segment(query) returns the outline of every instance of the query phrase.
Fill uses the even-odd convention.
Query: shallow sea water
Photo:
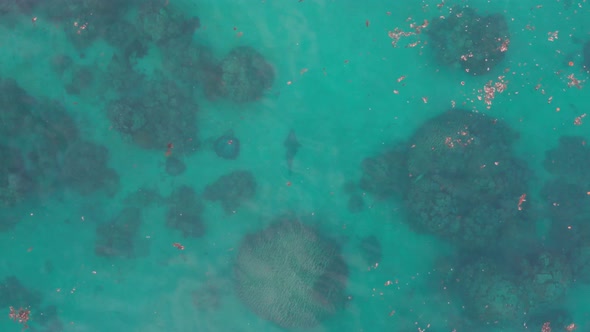
[[[449,269],[443,258],[455,251],[450,244],[432,236],[415,232],[404,222],[403,203],[365,195],[365,210],[355,214],[348,212],[345,185],[360,178],[362,160],[409,138],[421,124],[455,105],[503,120],[521,135],[513,150],[536,174],[529,196],[535,196],[547,174],[543,167],[545,151],[556,146],[561,135],[590,136],[585,115],[590,106],[585,80],[590,76],[582,68],[582,42],[590,39],[590,3],[582,0],[564,1],[446,1],[442,9],[436,7],[442,1],[259,1],[205,1],[169,0],[170,9],[201,19],[192,41],[208,47],[220,59],[234,47],[248,45],[260,52],[275,69],[275,82],[260,100],[240,105],[223,99],[208,100],[195,88],[199,102],[198,135],[203,144],[197,152],[183,158],[188,170],[176,178],[165,174],[166,146],[159,151],[141,149],[112,129],[103,111],[111,96],[97,83],[74,95],[66,91],[64,80],[52,68],[52,58],[67,53],[76,63],[105,71],[114,51],[101,37],[82,50],[75,48],[64,33],[66,22],[75,23],[76,17],[55,23],[42,11],[0,17],[0,78],[13,78],[31,97],[57,99],[74,119],[84,139],[104,145],[110,154],[109,165],[120,175],[120,189],[112,198],[101,194],[84,196],[69,190],[46,193],[18,211],[18,225],[0,235],[0,279],[13,275],[26,287],[42,293],[45,304],[54,304],[66,331],[282,331],[277,326],[254,315],[238,299],[234,291],[232,266],[242,237],[267,226],[274,216],[293,210],[340,244],[349,269],[347,306],[312,331],[460,331],[464,304],[447,292],[436,291],[440,269]],[[198,193],[222,175],[241,168],[253,172],[257,182],[256,196],[229,215],[216,203],[206,202],[203,217],[208,232],[201,238],[183,238],[181,233],[164,227],[165,208],[157,204],[144,210],[137,246],[148,250],[135,259],[97,257],[94,250],[95,227],[119,214],[123,198],[141,188],[155,189],[164,197],[183,184],[190,186]],[[432,19],[454,4],[468,5],[483,13],[501,13],[506,17],[511,35],[507,56],[491,75],[473,76],[438,64],[424,34],[402,38],[394,48],[388,33],[396,28],[409,31],[411,23]],[[566,308],[581,331],[590,330],[589,287],[581,283],[574,283],[559,307]],[[241,153],[235,161],[217,158],[209,143],[231,129],[241,141]],[[369,269],[357,247],[360,239],[373,234],[379,239],[384,255],[377,268]],[[161,67],[161,53],[154,46],[134,68],[151,78]],[[217,306],[199,310],[193,305],[192,292],[203,287],[214,287]],[[502,75],[507,87],[503,93],[497,93],[489,108],[481,99],[484,85]],[[288,172],[283,141],[293,129],[301,146]],[[9,307],[0,308],[0,331],[19,331],[22,326],[8,318]],[[522,324],[506,327],[481,326],[481,331],[541,331],[539,326],[527,328]],[[567,87],[569,74],[575,74],[583,87]],[[12,137],[1,137],[2,144],[13,144]],[[549,33],[558,31],[558,38],[548,41]],[[181,243],[185,250],[178,250],[171,243]],[[574,125],[576,117],[582,117],[581,125]],[[31,328],[43,331],[31,320]],[[406,46],[420,40],[416,48]]]

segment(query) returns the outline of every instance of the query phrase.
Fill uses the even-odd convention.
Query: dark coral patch
[[[202,219],[203,204],[197,196],[193,189],[187,186],[182,186],[173,192],[169,199],[169,206],[166,215],[166,226],[181,231],[184,237],[202,237],[205,233],[205,225]]]
[[[270,88],[274,81],[274,70],[272,67],[259,52],[250,47],[242,46],[233,49],[224,59],[221,64],[221,92],[223,96],[237,103],[251,102],[261,98],[265,90]]]
[[[454,6],[448,16],[434,17],[427,32],[429,36],[437,57],[445,65],[460,65],[468,74],[479,75],[489,72],[502,61],[505,55],[510,37],[507,23],[503,15],[499,14],[481,16],[473,9],[469,7]]]
[[[95,244],[95,253],[99,256],[129,258],[134,258],[140,254],[136,242],[141,224],[141,211],[139,208],[127,207],[120,212],[117,216],[110,221],[99,225],[96,229],[97,238]]]
[[[238,138],[233,134],[233,130],[216,139],[214,143],[214,150],[217,155],[222,158],[227,159],[235,159],[239,156],[240,150],[240,142]]]
[[[256,190],[256,181],[252,173],[248,171],[234,171],[232,173],[222,176],[216,181],[206,187],[203,195],[205,199],[220,202],[225,212],[229,214],[235,212],[238,207],[245,202],[254,197]]]
[[[178,158],[173,156],[169,156],[166,160],[165,168],[168,175],[174,176],[178,176],[184,173],[186,169],[186,165],[185,164],[182,160]]]

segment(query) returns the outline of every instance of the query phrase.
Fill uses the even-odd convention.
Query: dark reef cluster
[[[125,142],[148,151],[157,151],[168,176],[180,178],[190,166],[185,160],[204,148],[199,136],[199,102],[203,99],[225,99],[237,103],[255,102],[273,85],[275,75],[273,67],[260,52],[249,46],[239,46],[218,59],[199,33],[201,22],[197,16],[188,16],[166,0],[129,1],[97,0],[62,0],[52,1],[25,0],[20,1],[0,1],[0,24],[11,27],[24,15],[36,15],[48,25],[63,30],[65,37],[75,48],[77,54],[51,54],[48,64],[61,81],[64,92],[71,97],[103,106],[103,112],[98,114]],[[123,181],[111,161],[109,149],[84,136],[80,129],[84,119],[76,118],[63,102],[32,96],[13,79],[0,77],[0,135],[6,139],[0,146],[0,231],[10,231],[22,220],[23,209],[39,200],[62,198],[62,192],[68,192],[93,202],[118,199]],[[207,229],[203,214],[207,201],[219,201],[226,212],[233,213],[256,194],[256,179],[250,171],[234,171],[209,185],[201,194],[191,186],[179,185],[167,198],[150,189],[142,188],[125,198],[119,211],[107,213],[95,225],[94,253],[106,259],[131,259],[146,256],[150,249],[140,235],[148,209],[164,206],[163,224],[173,233],[188,239],[203,237]],[[223,160],[234,161],[240,155],[240,141],[231,130],[216,139],[209,147]],[[96,42],[105,42],[113,49],[102,65],[82,64]],[[19,298],[3,293],[3,304],[30,306],[35,315],[41,312],[39,300]],[[61,327],[55,326],[45,329],[45,325],[53,324],[53,318],[47,315],[29,327],[46,331],[62,331]],[[145,66],[155,69],[152,73],[145,73]],[[31,23],[36,25],[36,16]]]
[[[0,163],[0,232],[9,232],[20,224],[25,207],[63,199],[68,193],[98,206],[104,201],[120,203],[114,212],[103,210],[92,226],[94,256],[120,265],[149,255],[150,248],[141,231],[156,219],[171,237],[200,244],[214,224],[206,218],[209,209],[221,211],[227,217],[249,208],[260,190],[254,173],[241,167],[240,160],[246,152],[233,130],[221,129],[213,140],[202,139],[200,117],[211,110],[199,106],[201,102],[256,103],[275,83],[275,70],[260,50],[244,45],[235,47],[225,54],[215,54],[201,29],[201,18],[184,14],[170,0],[0,0],[0,25],[15,26],[18,15],[38,15],[63,32],[77,54],[50,54],[47,59],[67,95],[62,101],[33,96],[14,79],[0,76]],[[477,112],[452,108],[423,123],[409,138],[361,161],[361,178],[346,185],[348,211],[361,217],[368,196],[402,209],[401,218],[413,231],[440,239],[456,249],[452,257],[453,270],[437,275],[436,298],[443,289],[460,301],[466,330],[483,332],[482,325],[496,330],[525,324],[536,332],[549,320],[556,326],[569,324],[570,313],[559,304],[574,283],[590,283],[590,172],[590,150],[585,137],[563,136],[555,148],[546,151],[544,165],[549,177],[539,193],[533,192],[535,177],[526,162],[512,152],[519,135],[502,120]],[[267,227],[244,236],[233,257],[232,293],[255,315],[284,329],[315,328],[338,313],[352,297],[347,292],[349,269],[340,246],[298,215],[288,214],[266,220]],[[477,77],[496,70],[505,57],[510,38],[507,19],[501,14],[483,15],[470,6],[452,6],[446,14],[423,24],[438,63],[458,68]],[[113,130],[117,147],[135,147],[145,155],[152,154],[163,168],[161,175],[173,185],[170,195],[162,196],[156,189],[140,188],[120,199],[126,182],[112,162],[116,152],[84,135],[82,119],[64,103],[69,97],[101,106],[92,124]],[[4,276],[0,289],[0,309],[31,310],[31,330],[46,332],[64,331],[57,307],[46,302],[39,292],[26,289],[15,276]],[[186,178],[198,169],[191,160],[204,149],[211,149],[217,162],[232,168],[198,190]],[[196,310],[206,312],[218,310],[227,285],[210,278],[204,283],[196,281],[190,297]],[[381,244],[378,234],[360,237],[356,249],[370,271],[377,268],[390,249]],[[293,175],[293,162],[301,145],[292,129],[283,144],[289,176]],[[99,65],[84,63],[93,45],[102,42],[108,46]],[[583,45],[583,69],[590,72],[590,41]],[[538,236],[535,225],[541,218],[551,221],[546,235]],[[183,245],[174,241],[172,250],[185,250]]]
[[[446,112],[422,125],[409,140],[411,146],[407,151],[406,160],[406,176],[410,181],[405,196],[405,202],[409,212],[412,225],[418,230],[436,234],[463,246],[472,248],[487,247],[497,239],[504,229],[525,219],[525,212],[515,209],[515,203],[520,195],[527,192],[527,182],[529,178],[529,172],[523,162],[513,157],[510,148],[517,135],[502,122],[481,114],[458,110]]]
[[[80,140],[73,143],[64,153],[60,179],[65,184],[77,192],[83,195],[87,195],[92,193],[99,189],[104,189],[111,196],[115,195],[118,190],[119,178],[117,173],[112,169],[108,167],[108,150],[103,146],[90,142]]]
[[[140,254],[135,247],[136,241],[138,237],[141,224],[141,210],[133,207],[126,207],[110,221],[99,225],[96,229],[96,235],[95,252],[98,256],[115,257],[133,258]]]
[[[207,186],[202,196],[207,200],[212,201],[219,201],[224,210],[228,214],[233,213],[238,209],[240,205],[254,197],[256,190],[256,181],[254,176],[251,172],[240,170],[222,176],[213,183]]]
[[[433,18],[427,32],[437,59],[444,65],[459,65],[467,72],[474,75],[481,75],[491,71],[501,62],[505,55],[510,36],[507,23],[503,15],[497,14],[481,16],[472,8],[457,6],[452,7],[448,15]]]
[[[409,141],[376,156],[365,159],[362,164],[363,174],[359,184],[362,189],[380,199],[391,197],[402,199],[407,210],[408,221],[415,230],[432,234],[448,240],[459,247],[478,250],[491,247],[501,236],[507,236],[528,219],[528,213],[518,201],[520,196],[527,192],[530,172],[523,161],[512,156],[511,145],[519,136],[502,121],[480,114],[462,110],[449,110],[430,120],[417,129]]]
[[[195,152],[199,146],[196,115],[199,107],[189,96],[189,92],[182,88],[173,81],[161,76],[161,79],[147,83],[143,86],[137,86],[135,91],[136,97],[126,96],[111,103],[107,108],[107,115],[114,128],[141,148],[159,150],[165,149],[168,144],[173,144],[175,154],[190,154]]]
[[[501,326],[515,326],[514,324],[523,320],[523,313],[540,314],[547,315],[554,310],[553,306],[565,295],[568,288],[573,281],[571,273],[571,268],[564,257],[547,253],[542,253],[519,261],[518,269],[508,270],[502,262],[491,257],[481,256],[477,260],[463,264],[453,276],[462,280],[451,286],[453,292],[458,293],[466,305],[466,312],[470,318],[482,323],[495,324]]]
[[[555,323],[564,323],[563,317],[568,317],[559,304],[575,281],[590,282],[590,250],[587,244],[590,234],[587,222],[590,215],[588,190],[590,178],[584,167],[590,163],[590,151],[583,137],[562,137],[559,146],[548,151],[543,165],[555,177],[549,180],[540,193],[543,203],[530,192],[530,181],[534,178],[524,161],[514,157],[511,146],[519,136],[502,121],[478,113],[461,110],[451,110],[442,113],[421,125],[407,142],[403,142],[376,156],[366,158],[362,164],[363,175],[358,184],[361,189],[379,200],[393,199],[402,202],[405,208],[406,222],[415,230],[445,239],[458,249],[452,274],[441,276],[444,289],[453,292],[461,299],[470,323],[475,326],[491,324],[503,327],[514,326],[523,320],[536,328],[543,324],[537,317],[555,317]],[[535,222],[547,215],[552,221],[548,234],[542,238],[536,235]],[[528,200],[535,202],[536,209],[529,205]]]
[[[205,225],[201,216],[204,208],[203,204],[195,191],[191,187],[185,186],[181,186],[172,193],[168,199],[168,208],[166,214],[166,226],[181,231],[183,237],[202,237],[205,233]]]
[[[590,149],[585,138],[573,136],[562,136],[558,146],[546,152],[544,167],[553,176],[544,186],[541,191],[541,196],[548,210],[548,215],[552,222],[549,234],[549,245],[553,250],[566,256],[573,262],[572,266],[575,279],[590,283],[590,226],[588,222],[590,215],[590,175],[586,169],[590,162]]]
[[[25,321],[21,322],[25,328],[31,327],[31,331],[48,332],[58,332],[64,330],[64,324],[60,319],[58,315],[58,308],[54,305],[47,303],[44,297],[39,291],[26,288],[20,280],[12,275],[4,278],[0,283],[0,307],[8,309],[9,307],[16,311],[26,312]],[[31,322],[35,322],[33,326]]]
[[[80,139],[76,123],[60,103],[43,98],[37,99],[29,95],[14,80],[7,79],[0,81],[0,107],[3,111],[0,115],[0,135],[10,138],[5,145],[0,146],[3,158],[0,168],[0,199],[4,206],[15,207],[22,201],[35,199],[35,194],[50,192],[66,187],[85,195],[103,190],[112,195],[118,190],[118,176],[115,171],[108,167],[108,151],[105,147]],[[3,217],[2,225],[6,221]]]
[[[274,72],[272,66],[268,64],[261,54],[251,47],[245,46],[233,49],[221,62],[219,69],[222,78],[215,81],[222,83],[218,90],[222,96],[236,102],[240,103],[254,101],[262,97],[264,91],[271,87],[274,80]]]

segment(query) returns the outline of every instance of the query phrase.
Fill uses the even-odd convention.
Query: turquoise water
[[[409,138],[421,124],[453,106],[480,112],[506,122],[521,135],[514,145],[515,155],[528,162],[535,175],[528,197],[535,197],[548,175],[542,166],[546,151],[557,146],[560,135],[590,136],[584,115],[590,105],[585,84],[589,74],[582,69],[582,43],[589,39],[590,4],[582,1],[546,1],[541,8],[528,1],[456,1],[476,8],[481,13],[503,13],[511,33],[506,59],[489,75],[473,76],[437,63],[425,34],[402,38],[394,48],[387,33],[397,28],[410,32],[410,25],[447,13],[450,3],[438,10],[438,1],[201,1],[169,0],[170,11],[200,18],[200,27],[193,34],[193,43],[208,47],[216,58],[222,58],[237,46],[250,46],[260,52],[275,69],[274,83],[258,101],[238,104],[224,99],[207,100],[198,86],[190,92],[199,109],[197,114],[199,150],[182,158],[188,169],[176,178],[165,173],[167,147],[144,150],[112,128],[104,110],[114,97],[113,81],[105,75],[115,49],[99,36],[83,48],[77,48],[65,32],[78,17],[53,20],[42,5],[25,14],[0,14],[0,78],[12,78],[37,102],[55,99],[75,121],[81,138],[108,148],[108,166],[117,172],[121,183],[112,197],[101,191],[84,196],[70,189],[38,190],[34,198],[4,209],[18,224],[0,234],[3,257],[0,263],[0,279],[15,275],[25,287],[42,293],[44,306],[55,305],[65,331],[278,331],[283,329],[256,316],[240,302],[234,291],[232,267],[243,236],[264,229],[276,215],[293,210],[340,245],[349,269],[346,306],[312,331],[462,331],[463,302],[448,292],[439,291],[440,275],[454,268],[445,259],[456,251],[446,241],[412,231],[405,221],[402,202],[365,196],[365,210],[355,214],[348,212],[346,184],[361,179],[361,161]],[[235,170],[250,170],[257,181],[256,195],[228,215],[217,202],[204,201],[203,218],[207,234],[199,238],[184,238],[181,232],[165,227],[166,203],[158,202],[142,207],[142,221],[135,245],[140,254],[136,258],[102,257],[95,255],[96,227],[117,217],[128,195],[149,189],[166,197],[181,185],[190,186],[200,195],[208,184]],[[588,287],[581,283],[573,283],[559,307],[566,308],[581,331],[590,328]],[[55,71],[56,56],[68,55],[76,66],[88,66],[94,72],[94,81],[75,94],[67,90],[72,70],[59,73]],[[242,145],[237,160],[220,159],[213,150],[212,140],[232,129]],[[152,43],[147,54],[133,66],[149,80],[163,69],[164,52]],[[369,268],[359,252],[360,239],[375,234],[383,249],[383,258],[377,268]],[[481,98],[484,85],[503,75],[508,88],[495,96],[489,108]],[[292,129],[301,145],[288,172],[283,142]],[[215,289],[209,304],[198,309],[193,303],[193,291]],[[1,331],[20,331],[21,325],[8,319],[8,306],[0,321]],[[22,139],[6,136],[1,142],[21,149]],[[581,89],[567,86],[570,73],[581,81]],[[524,330],[522,322],[502,329],[508,331]],[[538,218],[539,238],[546,219]],[[550,42],[548,33],[557,31],[558,38]],[[44,331],[33,319],[30,327]],[[184,250],[175,249],[172,243],[182,243]],[[133,17],[133,5],[126,17]],[[420,40],[416,47],[405,46]],[[582,116],[580,126],[573,122]]]

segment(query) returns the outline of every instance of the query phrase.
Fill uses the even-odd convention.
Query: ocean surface
[[[379,197],[356,187],[365,204],[358,210],[348,208],[351,189],[363,177],[363,161],[399,144],[406,146],[420,125],[450,109],[462,109],[500,120],[519,134],[512,146],[514,156],[525,161],[533,175],[525,199],[533,202],[550,175],[543,166],[547,150],[555,149],[564,134],[590,139],[588,73],[583,67],[583,44],[590,39],[590,3],[584,0],[510,1],[426,1],[231,0],[202,1],[176,0],[156,1],[162,20],[198,17],[198,26],[192,26],[192,42],[221,60],[237,47],[249,46],[263,56],[275,73],[272,82],[256,99],[243,102],[204,93],[204,81],[177,80],[192,105],[196,111],[194,140],[199,146],[182,152],[174,140],[146,148],[150,138],[126,135],[115,128],[106,111],[114,100],[130,95],[138,101],[159,97],[158,89],[133,89],[135,85],[165,76],[174,81],[176,74],[164,63],[181,59],[180,52],[169,52],[154,40],[142,41],[144,54],[136,57],[128,72],[112,70],[113,55],[121,53],[105,36],[107,29],[94,27],[122,20],[135,24],[142,1],[116,2],[113,19],[95,19],[110,11],[91,7],[100,1],[28,1],[20,7],[9,1],[0,2],[0,79],[23,89],[27,96],[15,99],[36,114],[13,125],[14,116],[0,116],[4,122],[0,144],[21,152],[30,164],[30,138],[39,133],[26,124],[55,109],[65,110],[75,125],[67,128],[64,121],[51,153],[42,149],[36,153],[56,155],[56,161],[35,174],[44,179],[14,202],[3,203],[0,239],[0,331],[20,331],[25,323],[10,318],[10,308],[30,310],[29,329],[38,331],[399,331],[541,331],[540,323],[552,321],[553,331],[564,331],[565,324],[575,323],[579,331],[590,331],[590,289],[586,283],[573,279],[554,305],[568,317],[528,320],[526,310],[508,323],[470,317],[469,302],[445,288],[445,276],[453,275],[459,249],[451,240],[411,227],[402,199]],[[288,212],[336,243],[348,268],[344,304],[313,328],[288,328],[258,315],[238,296],[234,268],[240,246],[249,234],[257,233]],[[452,5],[469,6],[481,15],[502,14],[511,33],[504,59],[487,74],[467,74],[459,65],[447,66],[437,60],[427,32],[433,18],[449,15]],[[117,172],[117,184],[91,181],[80,188],[62,179],[85,181],[62,167],[72,140],[91,142],[108,151],[104,166],[74,168],[91,178],[105,167]],[[229,209],[210,199],[202,199],[207,186],[223,176],[244,169],[255,177],[255,193]],[[173,192],[184,185],[196,193],[203,230],[197,237],[166,226]],[[240,152],[236,159],[220,158],[215,151],[215,139],[230,132],[240,141]],[[126,239],[128,225],[110,225],[131,202],[142,214],[135,233]],[[368,264],[361,250],[366,237],[378,241],[381,251],[379,262]],[[100,250],[100,241],[118,241],[131,247],[132,254]],[[539,216],[525,219],[535,224],[538,241],[543,241],[550,218]],[[166,169],[167,158],[179,158],[187,168],[179,175],[170,175]],[[12,88],[0,91],[1,112],[11,112]],[[485,85],[499,82],[503,88],[486,104]],[[392,45],[391,31],[409,32]],[[160,102],[175,104],[166,94]],[[289,295],[288,277],[282,286]],[[516,196],[513,209],[522,208]]]

